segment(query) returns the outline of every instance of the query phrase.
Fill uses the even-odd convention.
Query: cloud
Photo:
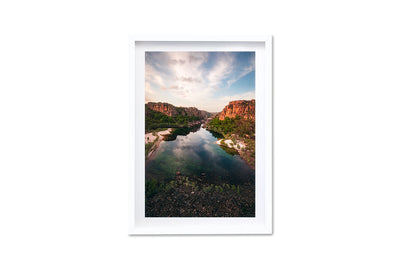
[[[232,95],[226,96],[219,98],[220,101],[224,103],[227,103],[231,101],[238,100],[250,100],[255,99],[255,91],[249,91],[244,93]]]
[[[222,80],[223,80],[228,77],[228,75],[232,72],[233,68],[233,63],[234,59],[232,55],[230,54],[224,54],[219,57],[219,58],[213,69],[209,72],[207,76],[208,82],[210,87],[215,87],[221,84]]]
[[[199,56],[189,55],[189,62],[193,63],[194,62],[201,61],[205,61],[207,60],[207,56],[208,55],[204,54]]]
[[[251,64],[248,66],[243,68],[240,73],[239,72],[236,76],[229,80],[227,82],[228,87],[229,87],[237,81],[251,72],[254,71],[255,67],[253,64]]]
[[[186,61],[181,59],[178,60],[174,59],[170,59],[169,63],[172,65],[181,64],[181,65],[185,64]]]
[[[202,82],[200,81],[202,80],[191,77],[177,77],[176,80],[184,82],[193,83],[193,82],[198,83]]]
[[[204,81],[202,65],[206,62],[208,57],[207,53],[195,52],[197,53],[183,52],[169,52],[164,54],[168,59],[168,63],[167,67],[170,74],[170,79],[164,84],[164,88],[170,88],[175,90],[171,93],[177,97],[182,97],[188,100],[189,98],[196,97],[197,93],[203,90],[206,85]]]
[[[254,62],[247,54],[240,54],[240,52],[146,52],[145,73],[146,83],[145,81],[146,100],[167,102],[179,106],[193,106],[210,111],[219,111],[227,104],[227,100],[220,98],[221,94],[230,95],[237,95],[238,91],[243,90],[235,88],[236,94],[230,93],[230,86],[247,74],[254,70]],[[254,88],[246,88],[246,91],[250,90],[254,90]],[[237,58],[242,55],[242,59]]]
[[[163,86],[164,85],[164,81],[163,74],[155,69],[152,65],[148,64],[146,64],[145,67],[145,78],[146,82],[154,84],[159,86]]]
[[[209,99],[205,104],[204,102],[203,109],[204,109],[211,112],[217,112],[222,111],[222,110],[230,101],[239,100],[250,100],[255,99],[255,92],[254,90],[246,92],[232,95],[224,96],[222,97]]]
[[[183,88],[176,85],[172,85],[174,86],[165,87],[163,86],[159,87],[163,90],[170,90],[170,89],[174,90],[183,89]]]

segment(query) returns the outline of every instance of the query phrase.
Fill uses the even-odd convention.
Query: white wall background
[[[0,9],[0,266],[399,266],[400,232],[400,140],[400,59],[399,8],[396,1],[284,1],[118,1],[1,1]],[[194,34],[217,35],[274,34],[275,84],[275,220],[273,236],[165,237],[127,237],[128,127],[128,34]]]

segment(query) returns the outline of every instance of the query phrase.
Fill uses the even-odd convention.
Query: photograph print
[[[147,52],[145,54],[145,182],[145,217],[255,217],[255,144],[256,140],[255,131],[256,126],[255,113],[255,52],[249,51],[234,52],[230,51],[204,52]]]

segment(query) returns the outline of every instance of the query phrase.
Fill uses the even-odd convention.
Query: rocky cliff
[[[217,115],[219,119],[219,120],[223,120],[227,117],[231,118],[235,118],[237,116],[247,119],[255,120],[255,101],[254,99],[252,100],[242,100],[232,101]]]
[[[165,114],[169,116],[175,116],[179,115],[188,116],[196,116],[202,118],[207,118],[211,116],[211,113],[210,113],[206,111],[196,109],[198,108],[192,107],[175,107],[174,105],[167,103],[163,103],[159,102],[157,103],[153,102],[149,102],[146,106],[151,109]]]

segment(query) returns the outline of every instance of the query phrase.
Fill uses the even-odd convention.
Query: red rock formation
[[[237,116],[247,119],[255,120],[255,101],[254,99],[252,100],[242,100],[232,101],[218,114],[219,120],[223,120],[227,117],[231,118],[235,118]]]
[[[172,105],[168,103],[164,103],[158,102],[159,103],[149,102],[146,106],[155,111],[157,111],[163,113],[169,116],[177,116],[178,114],[177,110],[176,110],[175,106]]]
[[[192,107],[176,107],[171,104],[158,102],[159,103],[149,102],[147,105],[147,107],[155,111],[157,111],[165,114],[169,116],[175,116],[179,115],[188,116],[196,116],[202,118],[207,118],[211,116],[209,112],[201,110],[196,109],[198,108]]]

